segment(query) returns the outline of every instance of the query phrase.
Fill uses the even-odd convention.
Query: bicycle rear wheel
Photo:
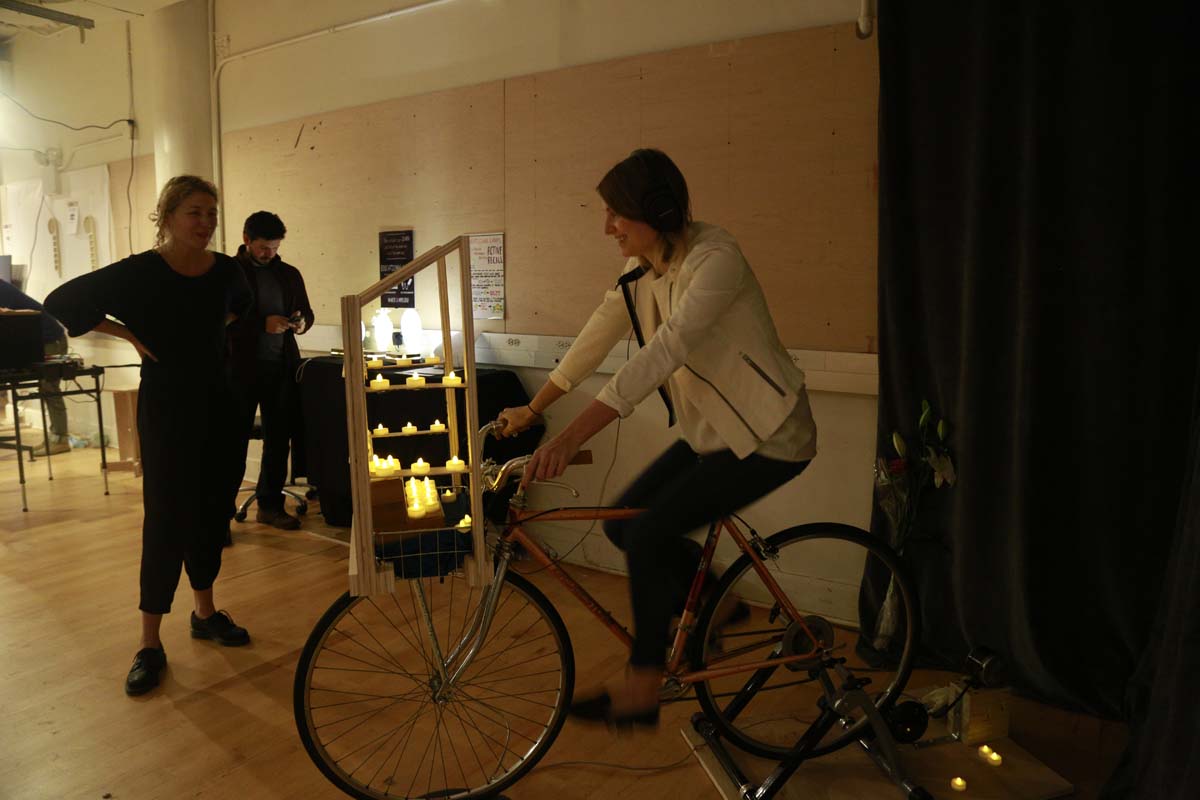
[[[458,572],[440,578],[399,581],[396,594],[382,597],[353,597],[345,593],[329,608],[310,635],[297,665],[293,697],[297,727],[308,754],[329,780],[353,797],[386,800],[401,798],[481,798],[501,791],[533,768],[559,733],[573,688],[574,664],[570,639],[557,611],[537,588],[520,575],[506,574],[487,636],[469,668],[443,697],[436,697],[442,684],[434,652],[447,659],[464,637],[482,597]],[[436,634],[436,649],[423,616],[417,589],[423,592]]]
[[[891,550],[859,529],[835,523],[815,523],[787,529],[767,538],[763,563],[811,631],[823,640],[818,648],[777,602],[745,553],[724,572],[698,621],[692,664],[698,670],[768,661],[791,655],[811,655],[813,659],[794,664],[745,671],[696,683],[699,704],[724,737],[742,749],[765,758],[782,759],[819,715],[818,701],[825,695],[816,667],[822,655],[845,658],[848,671],[872,682],[864,689],[884,713],[898,698],[911,672],[918,625],[915,594],[898,558]],[[810,753],[814,756],[830,752],[861,736],[867,722],[863,713],[848,711]]]

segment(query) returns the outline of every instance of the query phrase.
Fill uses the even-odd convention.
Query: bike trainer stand
[[[845,713],[857,709],[868,719],[869,727],[857,742],[886,776],[892,780],[908,800],[933,800],[932,796],[922,787],[909,780],[900,770],[895,739],[888,724],[863,688],[870,681],[856,678],[842,666],[845,659],[822,659],[810,673],[824,684],[825,696],[819,701],[820,715],[779,763],[776,769],[758,786],[753,785],[728,752],[714,724],[702,713],[695,713],[691,719],[693,728],[705,741],[728,777],[733,781],[742,800],[771,800],[803,762],[810,758],[810,753],[827,733],[835,726]],[[727,710],[736,715],[762,683],[752,680],[733,700]],[[835,670],[844,681],[840,691],[836,690],[827,673],[828,668]]]

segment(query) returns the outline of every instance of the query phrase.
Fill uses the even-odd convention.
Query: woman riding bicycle
[[[536,451],[524,472],[523,483],[560,476],[585,442],[617,418],[629,416],[643,399],[662,387],[670,421],[678,420],[682,438],[651,463],[622,494],[615,505],[647,509],[640,517],[604,523],[606,534],[627,556],[634,624],[634,643],[624,683],[583,696],[570,707],[573,717],[619,725],[656,725],[670,619],[684,601],[699,560],[698,550],[685,534],[756,501],[799,474],[816,454],[816,434],[802,374],[782,345],[762,291],[735,239],[722,228],[692,220],[685,178],[668,156],[655,149],[639,149],[610,169],[596,188],[605,204],[605,233],[616,239],[620,253],[628,259],[618,284],[595,310],[573,344],[528,406],[506,409],[500,414],[503,435],[514,435],[533,425],[550,405],[589,377],[632,327],[646,343],[564,429]]]

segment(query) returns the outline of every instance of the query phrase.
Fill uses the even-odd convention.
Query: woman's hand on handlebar
[[[506,408],[499,413],[497,420],[498,425],[495,429],[496,436],[507,437],[513,437],[534,425],[541,419],[541,415],[536,414],[527,406]]]
[[[521,480],[521,489],[525,489],[530,482],[536,480],[551,480],[563,474],[579,452],[582,442],[577,442],[565,432],[556,436],[536,450],[524,469]]]

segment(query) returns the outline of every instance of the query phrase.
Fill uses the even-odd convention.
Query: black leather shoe
[[[613,713],[612,699],[607,690],[602,690],[597,694],[586,696],[573,702],[568,710],[568,715],[580,721],[597,723],[601,722],[618,731],[625,732],[630,731],[636,727],[657,727],[660,717],[660,710],[658,706],[646,710],[621,714]]]
[[[159,685],[161,672],[166,668],[167,660],[163,648],[144,648],[138,651],[126,679],[125,686],[125,693],[130,696],[136,696],[144,694]]]
[[[265,510],[260,507],[256,514],[256,521],[283,530],[296,530],[300,528],[300,523],[299,519],[289,514],[284,510]]]
[[[242,646],[250,643],[250,637],[246,629],[235,624],[229,614],[224,611],[218,611],[208,618],[202,619],[193,611],[191,615],[191,634],[193,638],[213,640],[224,646]]]

